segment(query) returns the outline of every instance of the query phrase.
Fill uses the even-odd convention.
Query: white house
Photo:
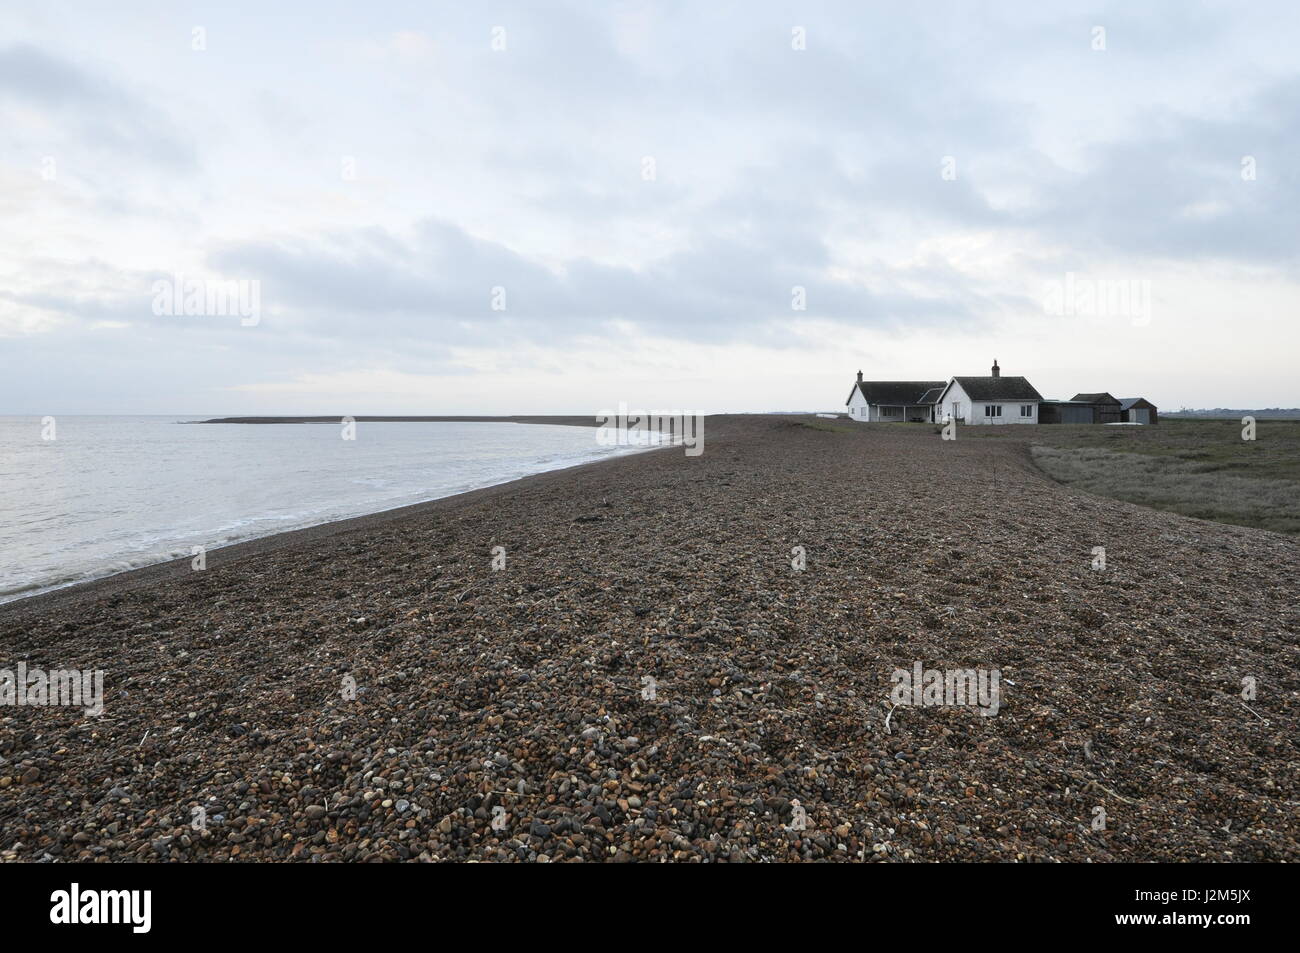
[[[1037,390],[1023,377],[1003,377],[995,359],[989,377],[953,377],[942,390],[936,402],[935,419],[940,422],[948,418],[967,425],[1034,424],[1039,423],[1039,405],[1043,399]]]
[[[850,418],[858,422],[930,422],[934,420],[934,405],[944,385],[944,381],[863,381],[863,373],[858,371],[857,380],[846,404]]]

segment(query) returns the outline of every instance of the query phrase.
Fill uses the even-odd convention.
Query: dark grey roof
[[[1081,402],[1114,404],[1120,402],[1107,392],[1101,392],[1099,393],[1080,393],[1075,395],[1071,400]]]
[[[1153,410],[1156,407],[1144,398],[1138,397],[1132,397],[1130,398],[1120,398],[1119,400],[1122,410],[1126,411],[1130,409],[1136,404],[1140,403]]]
[[[928,389],[922,396],[919,403],[924,404],[931,404],[936,403],[941,395],[943,389],[942,385]]]
[[[971,400],[978,401],[1001,400],[1027,400],[1042,401],[1042,396],[1023,376],[1003,376],[997,377],[985,376],[983,377],[958,377],[954,378]]]
[[[923,396],[930,391],[945,386],[943,381],[860,381],[855,385],[862,393],[868,404],[879,405],[919,405],[924,403]]]

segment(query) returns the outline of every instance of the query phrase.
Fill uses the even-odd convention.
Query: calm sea
[[[59,416],[52,431],[37,417],[0,417],[0,602],[190,554],[194,545],[212,549],[243,540],[424,501],[640,449],[598,446],[595,428],[505,423],[357,423],[354,440],[344,440],[340,424],[195,425],[196,418],[160,417]]]

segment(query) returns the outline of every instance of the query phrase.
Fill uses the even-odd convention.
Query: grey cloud
[[[0,105],[6,97],[48,110],[74,137],[73,148],[101,148],[123,156],[186,170],[196,165],[196,150],[162,111],[116,85],[109,77],[47,53],[27,43],[0,48]]]
[[[1135,277],[1165,261],[1258,263],[1265,281],[1288,282],[1298,245],[1300,80],[1286,63],[1247,60],[1287,10],[1247,18],[1215,4],[1003,4],[976,9],[962,1],[911,6],[656,3],[644,28],[617,22],[632,6],[506,4],[489,19],[470,7],[304,23],[292,41],[246,15],[243,70],[226,86],[180,57],[121,80],[127,61],[79,59],[90,38],[0,48],[0,148],[30,157],[47,145],[3,117],[33,112],[86,161],[56,187],[0,198],[21,217],[35,208],[60,254],[86,237],[89,257],[121,233],[124,267],[40,262],[11,236],[2,251],[27,254],[3,300],[74,318],[82,330],[58,332],[87,368],[97,348],[135,368],[127,344],[77,335],[94,321],[125,321],[144,352],[242,382],[322,368],[377,366],[449,373],[448,349],[461,344],[505,351],[515,342],[559,346],[622,322],[676,340],[791,346],[790,321],[815,318],[854,328],[976,329],[997,315],[1042,312],[1039,274],[1129,263]],[[149,281],[171,275],[170,247],[178,260],[205,260],[216,275],[261,280],[264,319],[253,334],[219,322],[158,320],[147,312]],[[393,62],[321,58],[320,51],[387,35],[398,25],[428,34],[433,55]],[[925,248],[953,246],[988,241],[1009,288]],[[1219,58],[1244,66],[1220,91],[1195,71]],[[363,180],[339,187],[337,154],[360,154]],[[507,25],[509,52],[488,49],[488,23]],[[1087,50],[1093,23],[1108,27],[1106,59]],[[641,155],[658,157],[658,181],[639,181]],[[1103,120],[1100,129],[1068,127],[1072,109]],[[790,50],[790,28],[807,27],[808,50]],[[1257,158],[1258,180],[1241,181],[1241,156]],[[807,288],[808,311],[790,310],[793,285]],[[107,34],[97,58],[131,47]],[[956,157],[958,179],[940,178],[943,156]],[[491,310],[493,287],[506,288],[508,310]]]
[[[1058,170],[1039,181],[1040,204],[1035,212],[1021,216],[1018,223],[1070,246],[1076,255],[1124,255],[1134,259],[1210,258],[1260,263],[1290,260],[1300,253],[1300,231],[1295,228],[1295,210],[1300,207],[1300,178],[1292,158],[1300,149],[1300,128],[1287,119],[1300,113],[1300,81],[1291,79],[1260,90],[1232,119],[1200,119],[1160,108],[1148,111],[1142,136],[1098,145],[1089,152],[1090,166],[1080,175]],[[1242,159],[1248,155],[1256,161],[1257,179],[1242,179]]]
[[[872,278],[894,287],[892,291],[872,293],[860,285],[829,279],[824,270],[829,261],[826,247],[805,233],[788,245],[777,228],[769,227],[748,238],[714,234],[700,235],[689,248],[666,255],[639,269],[614,267],[587,260],[568,261],[561,274],[543,267],[497,243],[475,239],[448,222],[422,221],[409,244],[376,229],[333,235],[320,241],[239,244],[224,248],[211,258],[223,275],[262,280],[264,302],[312,317],[299,327],[329,336],[355,334],[361,321],[370,335],[397,344],[408,339],[485,344],[496,343],[507,329],[513,338],[552,343],[581,334],[598,333],[612,321],[628,321],[644,332],[697,340],[747,340],[764,324],[807,317],[885,325],[900,321],[938,324],[963,319],[990,303],[959,273],[928,268],[897,275],[878,268]],[[936,294],[922,297],[902,289],[905,281],[933,282]],[[808,291],[807,312],[791,310],[792,289],[797,285]],[[507,309],[491,310],[492,288],[505,288]]]

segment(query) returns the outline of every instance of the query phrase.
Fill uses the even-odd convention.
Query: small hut
[[[1120,399],[1122,422],[1154,425],[1158,423],[1157,409],[1155,405],[1143,398],[1124,398]]]

